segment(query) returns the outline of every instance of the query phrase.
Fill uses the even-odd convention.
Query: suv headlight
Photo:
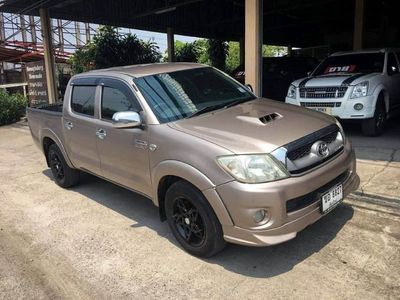
[[[281,163],[277,161],[269,154],[251,154],[249,155],[234,155],[217,157],[217,160],[221,167],[238,181],[245,183],[260,183],[274,181],[290,177]]]
[[[351,96],[352,99],[356,98],[363,97],[367,96],[368,92],[369,83],[366,81],[367,82],[362,82],[354,86]]]
[[[288,90],[287,96],[288,98],[292,98],[295,99],[296,97],[296,88],[295,86],[291,84]]]

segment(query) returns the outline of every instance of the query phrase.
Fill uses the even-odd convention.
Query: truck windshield
[[[357,54],[349,54],[345,55],[333,56],[329,57],[320,64],[313,73],[313,76],[326,75],[338,73],[373,73],[377,72],[379,73],[383,72],[384,62],[384,53],[361,53]]]
[[[205,67],[147,76],[134,79],[136,85],[150,106],[160,123],[164,123],[174,121],[192,116],[201,110],[205,112],[223,107],[232,103],[240,103],[255,99],[255,96],[251,94],[248,90],[225,75],[209,67]]]

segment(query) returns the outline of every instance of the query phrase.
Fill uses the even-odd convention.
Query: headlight
[[[356,98],[363,97],[367,96],[368,92],[368,88],[369,84],[368,82],[362,82],[354,86],[352,93],[351,98]]]
[[[344,131],[342,126],[338,120],[336,120],[336,123],[339,128],[339,130],[342,136],[343,142],[344,144],[345,142],[345,137],[346,139]]]
[[[296,87],[294,85],[290,85],[289,89],[288,90],[287,96],[288,98],[292,98],[295,99],[296,97]]]
[[[248,155],[241,155],[223,156],[216,158],[221,167],[237,180],[244,183],[258,183],[274,181],[288,177],[288,174],[284,167],[269,154],[252,154]]]

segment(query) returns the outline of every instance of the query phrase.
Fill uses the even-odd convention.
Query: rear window
[[[87,115],[90,116],[94,116],[94,108],[95,96],[96,86],[74,86],[73,88],[71,102],[71,107],[74,112]]]
[[[313,74],[314,76],[323,75],[335,74],[340,73],[379,73],[383,72],[385,53],[360,53],[358,54],[349,54],[329,57],[320,64],[317,68]]]

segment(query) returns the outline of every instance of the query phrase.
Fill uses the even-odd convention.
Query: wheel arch
[[[216,214],[221,224],[233,224],[228,212],[224,204],[215,189],[215,184],[205,175],[197,169],[190,165],[179,161],[171,160],[160,162],[152,171],[153,193],[153,201],[155,205],[159,207],[160,218],[163,222],[165,219],[165,210],[164,206],[165,200],[165,194],[169,187],[174,183],[181,180],[185,181],[192,185],[202,192]]]
[[[383,97],[385,106],[386,113],[390,112],[389,111],[389,95],[386,89],[383,85],[378,85],[380,86],[377,86],[374,92],[375,98],[375,102],[374,104],[375,108],[379,99],[379,97]]]
[[[56,144],[61,151],[63,155],[65,160],[67,163],[69,167],[74,168],[74,167],[67,154],[63,145],[61,141],[54,132],[50,129],[43,129],[41,132],[41,144],[42,150],[45,156],[47,165],[49,166],[48,157],[48,152],[49,148],[52,144]]]

